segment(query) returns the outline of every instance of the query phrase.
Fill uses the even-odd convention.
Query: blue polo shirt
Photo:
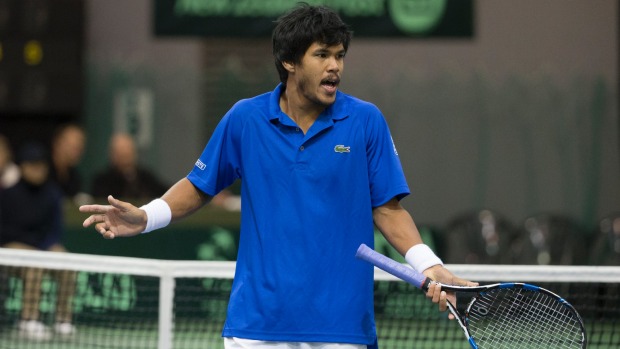
[[[283,86],[279,85],[274,91],[236,103],[219,124],[188,178],[199,189],[212,196],[241,178],[241,233],[236,272],[222,336],[273,341],[334,342],[372,344],[376,339],[373,305],[373,267],[355,258],[355,252],[361,243],[374,245],[372,209],[395,197],[402,198],[410,193],[385,119],[376,106],[338,91],[335,103],[326,109],[305,134],[297,126],[278,106]]]

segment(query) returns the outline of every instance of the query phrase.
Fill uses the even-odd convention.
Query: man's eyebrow
[[[319,47],[312,52],[317,53],[328,53],[332,51],[328,48],[330,47]],[[338,54],[341,54],[346,53],[346,49],[341,49],[334,53]]]
[[[317,48],[312,52],[320,53],[327,52],[328,52],[328,51],[327,47],[319,47]]]

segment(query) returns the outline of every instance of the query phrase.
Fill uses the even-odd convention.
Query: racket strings
[[[559,300],[544,293],[518,288],[493,289],[480,297],[470,306],[467,322],[468,327],[472,336],[480,348],[514,349],[519,348],[582,348],[582,329],[579,320],[567,306]]]
[[[545,297],[540,294],[536,294],[532,297],[524,298],[522,293],[516,293],[515,298],[507,297],[502,300],[504,304],[509,304],[509,306],[503,308],[502,319],[509,319],[509,321],[497,321],[502,324],[501,332],[510,335],[510,343],[516,343],[517,345],[525,340],[527,343],[527,347],[547,347],[550,343],[556,345],[565,342],[564,339],[568,333],[570,339],[570,327],[565,327],[566,323],[567,317],[565,312],[558,311],[553,305],[556,301],[548,297]],[[515,346],[507,346],[511,348]]]

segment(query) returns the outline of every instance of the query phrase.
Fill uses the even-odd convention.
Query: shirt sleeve
[[[406,196],[410,193],[402,167],[398,153],[385,118],[377,108],[376,113],[369,118],[369,124],[367,130],[367,147],[368,169],[372,206],[377,207],[382,205],[395,197],[399,200]]]
[[[190,172],[187,177],[197,188],[209,195],[213,196],[232,184],[236,179],[240,177],[240,156],[238,142],[241,130],[238,120],[235,116],[235,106],[221,120],[199,158]]]

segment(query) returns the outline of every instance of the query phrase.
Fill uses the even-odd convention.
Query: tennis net
[[[196,261],[174,261],[0,249],[0,348],[20,349],[29,348],[87,349],[91,348],[164,349],[223,348],[221,333],[234,273],[234,262]],[[606,349],[620,347],[620,267],[606,267],[450,265],[450,269],[459,276],[484,283],[503,281],[517,281],[534,283],[560,294],[575,306],[584,319],[588,336],[588,348]],[[378,270],[375,275],[375,303],[379,344],[382,349],[419,348],[470,348],[457,324],[447,319],[447,314],[438,312],[419,290]],[[28,331],[21,320],[25,305],[34,298],[26,292],[34,287],[23,281],[27,275],[42,275],[37,285],[41,295],[36,310],[39,322],[46,325],[44,333]],[[55,323],[68,313],[75,330],[72,334],[57,330]],[[61,293],[66,289],[70,289],[68,297]]]

